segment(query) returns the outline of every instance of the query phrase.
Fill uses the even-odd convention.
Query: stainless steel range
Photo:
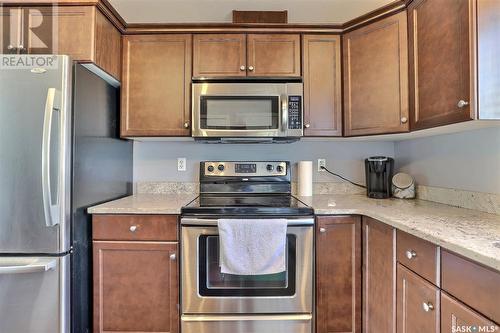
[[[181,282],[182,308],[181,328],[183,333],[240,333],[276,333],[280,332],[295,333],[311,333],[313,313],[313,229],[314,221],[312,209],[291,195],[290,162],[200,162],[200,196],[183,208],[181,223],[182,254],[181,265],[182,278]],[[286,218],[288,222],[286,248],[286,271],[277,274],[259,275],[234,275],[221,273],[219,262],[219,240],[217,224],[219,218],[228,217],[241,219]]]

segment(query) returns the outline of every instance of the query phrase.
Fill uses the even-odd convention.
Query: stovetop
[[[302,202],[293,196],[288,194],[229,194],[225,195],[215,194],[202,194],[180,210],[182,215],[201,216],[302,216],[308,216],[313,215],[313,209]]]

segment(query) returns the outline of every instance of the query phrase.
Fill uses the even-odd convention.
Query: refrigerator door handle
[[[52,120],[55,109],[55,105],[57,92],[55,88],[48,88],[44,117],[42,143],[42,196],[46,226],[49,227],[59,224],[60,209],[58,199],[55,204],[52,201],[51,174],[51,147],[52,125]],[[59,192],[56,196],[59,197]],[[58,180],[58,185],[60,181]]]
[[[42,258],[38,259],[21,260],[17,261],[13,260],[0,259],[0,275],[7,274],[34,273],[44,272],[55,269],[57,263],[57,259],[51,258]]]

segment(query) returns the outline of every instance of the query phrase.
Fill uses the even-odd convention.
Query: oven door
[[[298,83],[289,84],[285,83],[194,83],[192,87],[193,93],[193,124],[192,133],[193,137],[277,137],[302,136],[302,130],[296,130],[295,117],[291,131],[289,128],[289,90],[296,91],[294,98],[302,99],[302,84]]]
[[[311,313],[313,297],[312,293],[313,277],[313,226],[289,226],[287,234],[287,271],[277,274],[250,276],[245,276],[221,274],[219,264],[219,240],[216,226],[182,226],[182,257],[181,261],[182,279],[182,314],[227,314],[250,313]]]

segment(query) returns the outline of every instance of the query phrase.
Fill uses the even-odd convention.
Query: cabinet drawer
[[[93,240],[122,240],[159,241],[177,241],[178,237],[178,220],[176,215],[93,215]]]
[[[500,323],[500,308],[499,304],[500,294],[500,272],[498,272],[475,263],[446,251],[442,251],[442,289],[476,310],[480,312],[495,322]]]
[[[439,247],[431,243],[416,237],[400,231],[397,231],[397,258],[399,262],[412,270],[416,273],[438,286],[440,285],[439,268]]]

